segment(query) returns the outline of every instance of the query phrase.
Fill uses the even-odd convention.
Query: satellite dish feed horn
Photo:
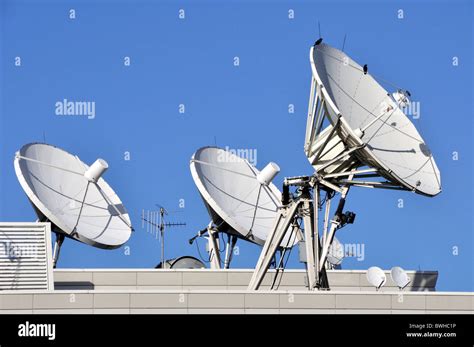
[[[97,183],[98,179],[103,175],[108,168],[108,165],[106,161],[102,159],[98,159],[85,171],[84,176],[90,182]]]
[[[257,174],[257,181],[261,184],[267,186],[271,183],[276,175],[280,172],[280,168],[276,163],[272,162],[270,162],[261,172]]]

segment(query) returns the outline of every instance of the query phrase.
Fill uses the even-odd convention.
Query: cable
[[[283,266],[283,269],[286,267],[287,263],[292,251],[293,247],[289,248],[291,238],[294,236],[293,241],[292,239],[291,244],[294,244],[295,239],[297,235],[297,231],[295,231],[300,229],[300,225],[298,224],[297,228],[294,227],[294,224],[292,224],[292,230],[290,235],[284,248],[284,251],[282,257],[284,258],[289,247],[288,257]],[[282,261],[281,257],[278,266],[276,270],[275,276],[272,282],[271,289],[271,291],[274,287],[280,271]],[[277,288],[278,289],[282,279],[284,271],[285,270],[281,270],[282,274],[280,277],[280,280],[278,285]]]
[[[259,185],[259,189],[258,191],[256,203],[254,209],[253,217],[252,219],[252,223],[249,229],[249,233],[246,236],[250,234],[252,235],[252,230],[254,225],[257,212],[260,196],[262,188],[262,185]]]
[[[200,250],[198,242],[198,239],[196,239],[196,246],[200,260],[204,262],[205,263],[209,264],[211,260],[210,257],[209,255],[208,260],[206,260],[203,258],[201,253]]]
[[[219,238],[219,251],[221,254],[225,252],[226,244],[223,238],[222,236],[222,242],[223,244],[221,248],[221,238]],[[226,234],[228,237],[229,239],[229,236],[226,232]]]
[[[82,212],[85,200],[86,200],[87,195],[90,183],[89,181],[88,181],[86,186],[84,195],[79,212],[77,220],[75,225],[72,230],[73,234],[77,234],[76,229],[79,223],[79,222]]]
[[[278,284],[276,288],[278,290],[281,283],[283,277],[284,271],[291,256],[292,251],[293,247],[289,249],[288,255],[284,264],[281,276],[280,277]],[[297,234],[298,233],[293,231],[296,229],[293,229],[292,234],[294,233],[294,238],[292,242],[293,245],[297,235]],[[273,289],[278,273],[279,270],[277,268],[277,273],[275,277],[275,281],[272,283],[272,287],[271,288]],[[287,248],[290,243],[291,235],[290,236],[288,239],[288,242],[286,246]],[[300,229],[301,224],[298,224],[298,229]]]

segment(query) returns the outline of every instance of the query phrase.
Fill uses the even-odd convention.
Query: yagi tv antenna
[[[108,164],[102,159],[98,159],[90,166],[86,165],[76,156],[54,146],[40,143],[32,143],[24,146],[16,153],[14,161],[15,172],[22,187],[32,204],[40,222],[51,222],[52,231],[56,233],[56,242],[54,251],[53,262],[55,267],[58,259],[60,248],[65,237],[70,238],[95,247],[106,249],[115,249],[126,243],[133,231],[128,213],[117,195],[101,176],[108,168]]]
[[[386,276],[382,269],[378,267],[374,266],[369,268],[366,273],[366,276],[369,283],[376,288],[377,292],[386,282]]]
[[[281,205],[281,193],[271,181],[277,175],[280,169],[276,163],[269,163],[261,172],[246,160],[228,151],[215,147],[202,147],[192,156],[190,167],[193,179],[203,199],[211,218],[211,222],[206,229],[202,230],[197,236],[207,233],[210,241],[209,245],[215,260],[213,267],[220,267],[218,244],[215,239],[219,232],[230,235],[230,240],[227,245],[226,256],[224,267],[229,267],[233,248],[238,237],[239,238],[256,244],[263,245],[273,225],[278,209]],[[289,232],[281,241],[279,245],[281,249],[291,248],[296,242],[296,233]]]
[[[312,76],[304,150],[307,157],[316,172],[311,176],[288,177],[284,180],[282,205],[271,234],[267,240],[248,288],[258,289],[271,262],[272,257],[281,241],[285,237],[288,226],[296,219],[304,219],[304,235],[307,259],[307,269],[310,289],[329,288],[325,271],[329,248],[333,242],[336,230],[354,222],[356,214],[344,210],[347,195],[351,186],[406,190],[427,196],[435,196],[441,192],[440,173],[430,150],[404,111],[409,104],[410,92],[398,88],[390,92],[384,89],[369,72],[368,64],[361,66],[343,52],[324,43],[319,38],[310,49]],[[339,203],[332,214],[332,200],[339,195]],[[289,192],[291,186],[298,190],[292,198]]]
[[[168,211],[161,205],[157,204],[159,211],[142,210],[142,228],[144,228],[146,222],[147,231],[152,233],[156,235],[156,239],[160,235],[161,247],[161,265],[164,269],[166,265],[165,256],[165,229],[169,227],[175,227],[186,226],[186,223],[180,222],[165,222],[165,216],[169,215]]]
[[[411,281],[407,273],[400,267],[396,266],[391,269],[391,277],[393,281],[398,287],[401,290],[408,286],[408,285]]]

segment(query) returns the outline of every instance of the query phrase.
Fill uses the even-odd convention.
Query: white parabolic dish
[[[411,281],[407,273],[400,267],[396,266],[391,269],[391,275],[392,279],[399,288],[402,289],[406,287],[410,282]]]
[[[101,248],[111,249],[119,247],[127,241],[131,234],[131,223],[128,213],[117,195],[105,181],[100,177],[96,183],[92,183],[83,175],[89,167],[83,163],[78,157],[51,145],[38,143],[24,145],[16,154],[14,165],[17,177],[23,189],[34,206],[40,221],[51,221],[53,230],[84,243]]]
[[[340,116],[344,120],[342,124],[344,133],[341,137],[347,141],[347,137],[354,139],[358,137],[357,132],[367,126],[360,140],[367,145],[361,150],[354,152],[361,162],[379,169],[380,173],[389,180],[421,194],[431,196],[437,195],[441,190],[441,184],[440,173],[431,152],[413,124],[398,105],[398,101],[389,94],[369,73],[365,74],[363,68],[343,52],[328,45],[322,43],[312,47],[310,57],[313,74],[319,86],[323,88],[325,94],[329,99],[327,110],[331,124],[335,125]]]
[[[386,281],[386,276],[382,269],[378,268],[380,267],[373,266],[368,269],[366,275],[368,282],[372,285],[378,289],[384,285]]]
[[[262,185],[257,179],[259,171],[246,160],[232,153],[216,147],[203,147],[196,151],[191,160],[190,167],[193,179],[203,199],[214,222],[219,230],[247,240],[257,244],[263,245],[274,225],[278,207],[281,205],[281,193],[274,184]],[[288,232],[282,242],[282,247],[292,247],[297,241],[294,233]]]

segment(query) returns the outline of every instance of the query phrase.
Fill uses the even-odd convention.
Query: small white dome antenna
[[[378,267],[374,266],[375,267],[370,267],[367,271],[366,276],[369,283],[376,288],[377,292],[382,286],[384,286],[386,282],[386,276],[383,270]]]
[[[408,286],[408,285],[411,281],[408,275],[405,270],[400,267],[396,266],[391,269],[391,277],[393,281],[398,287],[401,290]]]

